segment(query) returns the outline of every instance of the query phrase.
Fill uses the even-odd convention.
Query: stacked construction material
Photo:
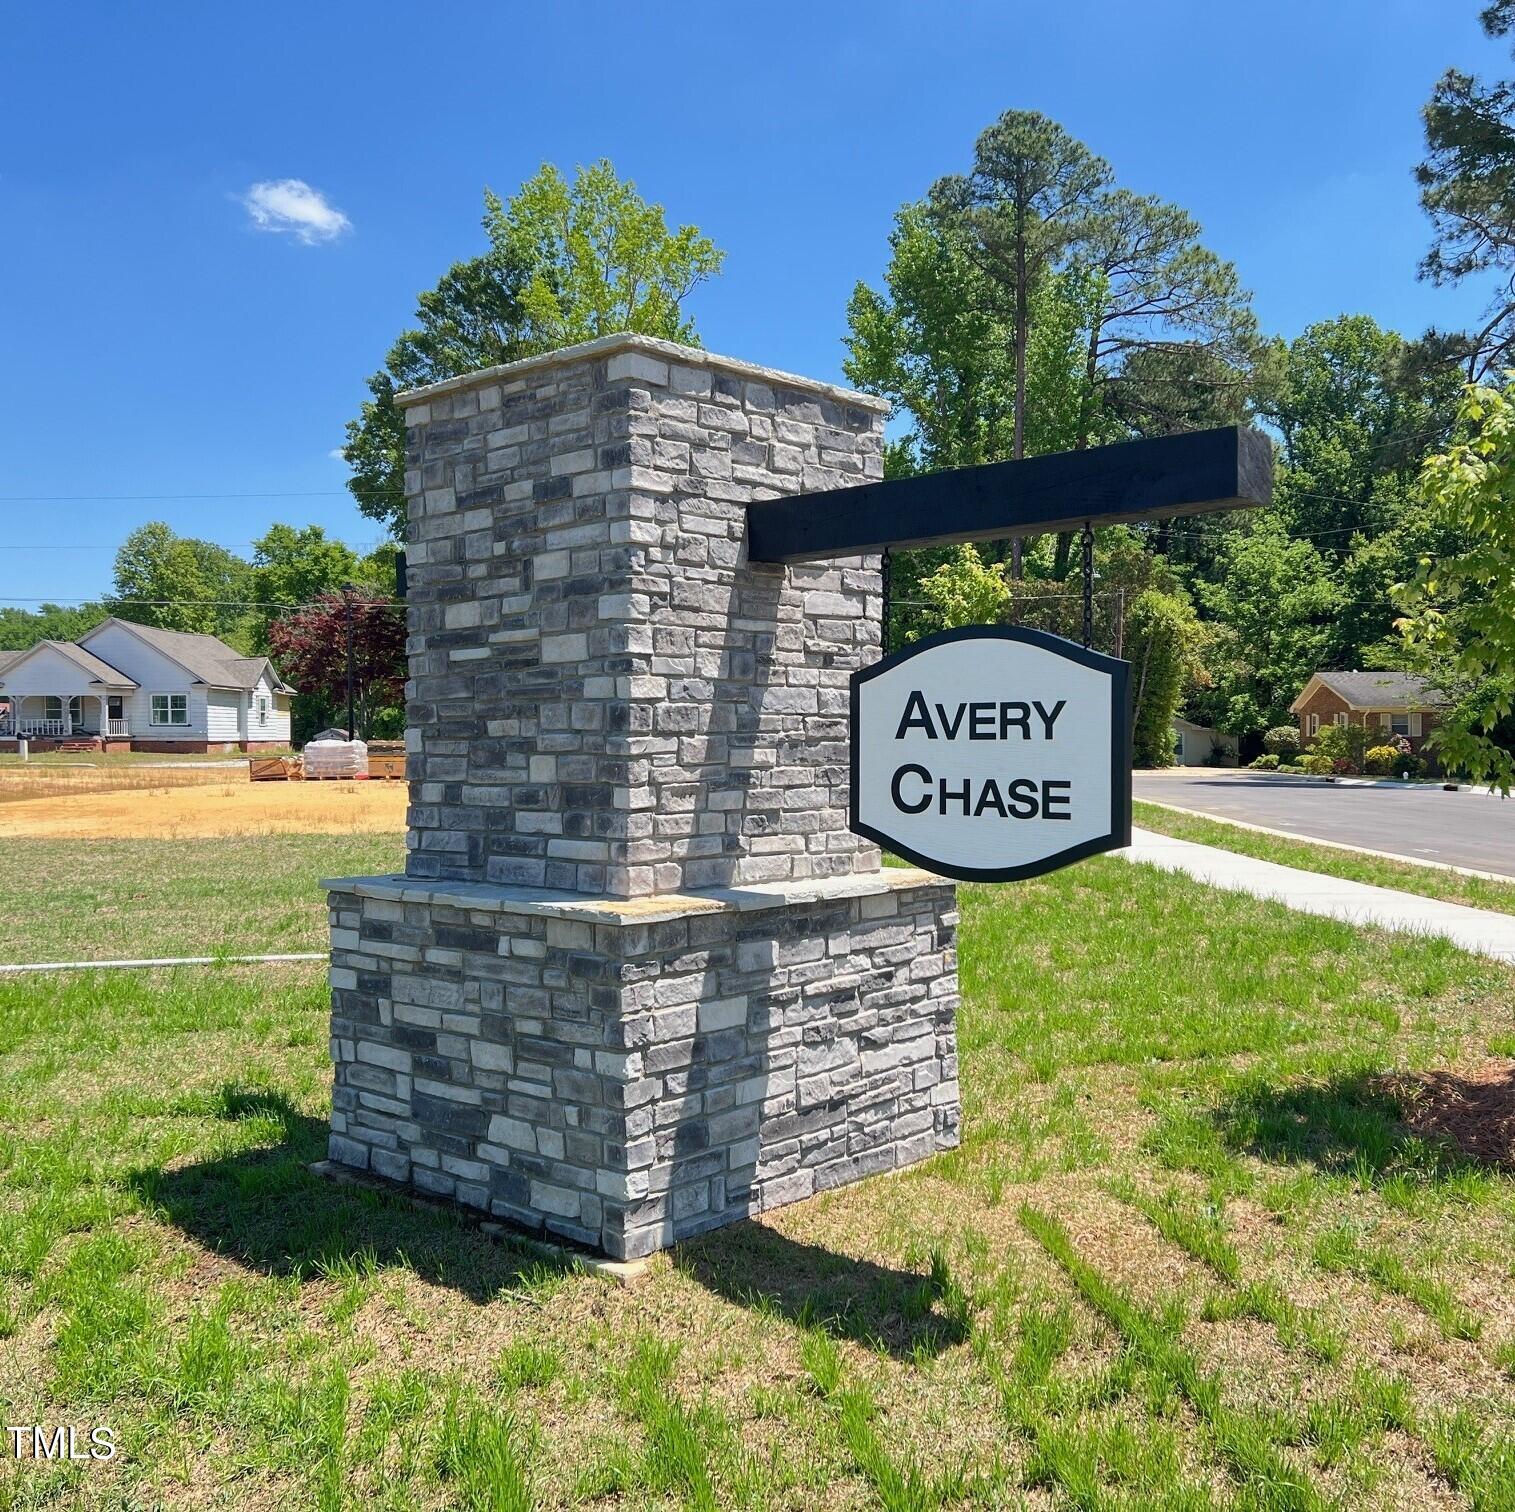
[[[322,732],[304,746],[302,754],[304,776],[308,780],[358,779],[367,777],[368,769],[367,745],[361,740],[348,740],[341,731],[328,730]]]
[[[371,779],[404,781],[406,777],[406,749],[404,740],[386,739],[374,739],[367,742],[368,760],[368,775]]]

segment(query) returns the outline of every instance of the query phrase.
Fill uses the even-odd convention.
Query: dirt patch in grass
[[[1400,1073],[1384,1079],[1383,1090],[1401,1107],[1406,1125],[1422,1137],[1447,1139],[1472,1160],[1515,1168],[1515,1059],[1490,1058],[1464,1069]]]
[[[97,792],[72,791],[0,804],[0,837],[66,838],[188,838],[293,833],[322,834],[404,832],[409,787],[402,783],[374,782],[262,783],[195,780],[214,773],[152,772],[151,781],[127,791]],[[146,778],[148,773],[125,774]]]

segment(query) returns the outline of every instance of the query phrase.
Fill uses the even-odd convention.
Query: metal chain
[[[1082,534],[1083,645],[1087,649],[1091,647],[1093,635],[1093,586],[1094,558],[1094,534],[1092,523],[1085,521]]]

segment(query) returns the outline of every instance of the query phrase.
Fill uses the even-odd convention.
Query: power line
[[[111,608],[122,606],[141,607],[183,607],[188,606],[263,609],[298,609],[328,606],[332,598],[342,599],[334,589],[328,598],[295,603],[276,601],[249,601],[206,599],[151,599],[123,598],[107,595],[99,599],[72,598],[67,596],[47,596],[39,598],[0,597],[0,604],[50,604],[62,609],[92,607]],[[361,599],[362,603],[370,607],[406,608],[405,601],[385,597]]]
[[[72,502],[167,502],[315,498],[345,498],[372,499],[388,497],[386,493],[342,489],[310,491],[264,491],[245,493],[219,492],[115,494],[36,495],[0,495],[0,503]]]
[[[114,552],[120,550],[120,544],[111,545],[107,544],[95,545],[67,543],[46,543],[35,545],[0,543],[0,551],[91,551]],[[334,537],[325,537],[320,544],[339,545],[356,552],[371,552],[385,545],[393,545],[399,547],[401,543],[388,538],[368,543],[344,541]],[[246,547],[258,547],[261,543],[257,541],[233,542],[208,541],[197,537],[183,537],[200,543],[231,551]]]

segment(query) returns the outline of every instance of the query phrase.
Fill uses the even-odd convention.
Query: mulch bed
[[[1486,1163],[1515,1167],[1515,1059],[1490,1058],[1467,1069],[1400,1073],[1385,1079],[1384,1090],[1399,1104],[1404,1122],[1413,1132],[1427,1138],[1446,1137],[1468,1157]]]

